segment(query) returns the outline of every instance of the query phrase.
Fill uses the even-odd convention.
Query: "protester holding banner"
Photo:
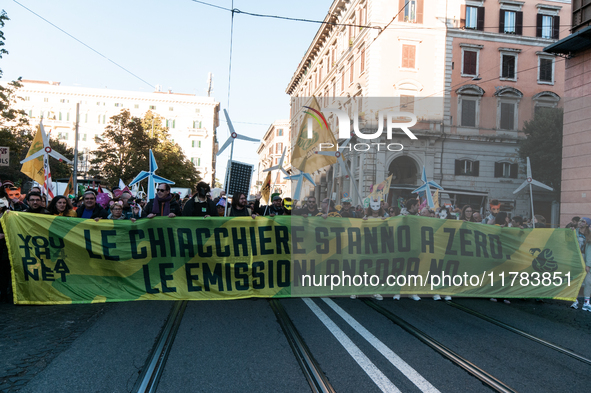
[[[314,196],[310,196],[307,200],[306,204],[300,209],[295,210],[293,214],[295,215],[304,216],[316,216],[318,213],[318,209],[316,201],[316,199]]]
[[[148,219],[158,216],[168,216],[169,218],[173,218],[177,216],[182,216],[180,205],[173,199],[173,195],[170,194],[170,185],[165,183],[160,183],[156,189],[157,193],[154,199],[150,200],[144,209],[144,213]]]
[[[25,212],[41,214],[49,214],[48,210],[45,209],[42,205],[42,195],[37,192],[31,192],[27,195],[26,199],[29,206],[25,211]]]
[[[285,197],[282,201],[282,206],[284,210],[285,215],[291,215],[292,213],[293,202],[291,198],[289,197]]]
[[[10,301],[11,282],[10,278],[11,272],[10,262],[7,248],[5,235],[3,231],[2,225],[0,225],[0,302],[6,301]],[[9,201],[3,196],[0,200],[0,217],[9,210]]]
[[[254,204],[254,211],[258,214],[262,216],[267,215],[273,216],[278,215],[285,215],[283,208],[282,203],[282,198],[278,195],[274,195],[272,198],[272,203],[269,205],[260,205],[260,200],[263,194],[259,193],[256,196],[256,200]]]
[[[245,193],[241,192],[237,192],[233,197],[231,207],[229,214],[230,217],[242,217],[242,216],[246,217],[250,216],[254,219],[256,218],[256,214],[247,206],[247,197]]]
[[[358,218],[355,211],[353,209],[351,204],[352,202],[351,198],[343,198],[341,199],[342,207],[338,213],[342,216],[340,217],[351,218]]]
[[[106,219],[108,216],[108,212],[97,203],[95,191],[87,190],[83,195],[83,205],[78,208],[76,212],[78,218],[95,219]]]
[[[321,203],[321,208],[319,213],[317,213],[317,216],[325,218],[330,217],[341,217],[341,216],[337,210],[336,210],[334,201],[328,198],[325,198]]]
[[[460,220],[469,222],[473,222],[473,210],[471,206],[469,205],[465,205],[462,209],[461,211]]]
[[[591,279],[590,275],[591,257],[591,232],[590,227],[591,223],[591,219],[587,217],[584,217],[579,219],[576,231],[575,231],[581,252],[585,261],[587,274],[583,283],[584,288],[585,304],[589,305],[589,297],[591,294]],[[579,302],[576,299],[570,307],[576,309],[578,309]],[[583,306],[583,309],[587,311],[591,311],[590,309]]]
[[[50,214],[54,215],[70,217],[77,217],[76,213],[73,209],[70,203],[66,197],[62,195],[59,195],[52,199],[49,205],[48,210]]]
[[[209,185],[202,181],[197,184],[197,192],[185,204],[182,213],[183,216],[198,217],[214,217],[218,215],[216,205],[212,200],[207,197],[211,190]]]

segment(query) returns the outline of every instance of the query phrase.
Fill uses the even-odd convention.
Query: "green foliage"
[[[152,149],[158,165],[157,175],[174,181],[176,187],[192,187],[200,180],[199,173],[194,166],[184,155],[179,145],[171,141],[167,130],[162,124],[162,118],[149,111],[145,115],[143,119],[132,117],[128,110],[124,110],[119,114],[111,117],[109,125],[105,129],[102,140],[97,150],[92,152],[95,157],[91,162],[93,168],[88,172],[92,176],[103,178],[112,186],[117,185],[120,177],[127,185],[143,170],[149,170],[149,149]]]
[[[28,181],[30,179],[20,172],[21,165],[20,162],[24,157],[33,138],[29,125],[28,118],[24,111],[15,109],[12,106],[21,98],[17,96],[17,89],[22,86],[19,80],[10,82],[5,85],[0,85],[0,145],[10,147],[10,165],[6,167],[0,167],[0,179],[9,179],[16,182]],[[1,29],[0,31],[0,60],[3,55],[9,53],[3,47],[5,44],[5,38]],[[4,10],[0,14],[0,28],[3,28],[5,24],[9,19]],[[0,68],[0,79],[2,75],[2,71]]]
[[[561,185],[562,151],[563,131],[563,110],[558,108],[541,108],[536,111],[535,117],[531,120],[526,122],[522,131],[526,134],[527,138],[521,141],[519,147],[519,154],[522,159],[529,157],[530,159],[534,179],[552,187],[559,192]]]

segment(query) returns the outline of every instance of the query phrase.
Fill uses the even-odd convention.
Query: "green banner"
[[[14,212],[8,212],[1,218],[12,264],[12,280],[16,304],[59,304],[145,300],[172,300],[233,299],[253,297],[276,297],[417,294],[433,294],[476,297],[501,297],[575,299],[585,275],[584,266],[574,231],[566,229],[545,229],[525,230],[421,217],[396,217],[383,220],[284,216],[249,218],[158,218],[140,220],[134,223],[126,220],[92,220]]]

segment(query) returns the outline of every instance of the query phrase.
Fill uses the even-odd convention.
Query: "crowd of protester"
[[[342,198],[339,205],[327,197],[319,205],[313,195],[300,202],[287,197],[283,198],[278,194],[272,194],[270,205],[261,205],[262,194],[249,197],[244,193],[237,193],[228,201],[224,192],[212,198],[210,185],[200,181],[196,186],[196,192],[181,199],[179,194],[172,193],[169,184],[158,184],[154,198],[150,200],[133,195],[129,189],[112,189],[112,195],[88,188],[79,199],[58,195],[48,203],[39,187],[32,187],[23,199],[19,189],[10,180],[0,184],[0,217],[7,210],[98,220],[128,220],[132,221],[162,217],[174,218],[179,216],[192,217],[248,217],[286,215],[327,218],[332,217],[357,218],[362,220],[385,219],[389,217],[413,215],[441,219],[459,220],[473,223],[525,229],[546,227],[546,219],[540,215],[535,215],[532,220],[519,216],[510,216],[502,210],[499,200],[491,200],[487,214],[483,217],[479,209],[471,205],[460,207],[446,205],[433,209],[415,198],[397,201],[391,207],[386,201],[370,200],[369,207],[353,206],[350,198]],[[584,283],[584,301],[583,310],[591,311],[589,300],[591,293],[591,238],[591,218],[574,217],[566,227],[575,231],[586,266],[587,274]],[[10,288],[10,267],[4,235],[0,226],[0,297],[8,300]],[[422,300],[418,295],[410,295],[411,300]],[[570,307],[578,309],[579,304],[576,300]],[[511,302],[507,299],[492,299],[491,301],[503,300],[506,304]],[[434,295],[433,300],[441,300],[441,295]],[[382,300],[382,295],[374,294],[375,299]],[[394,299],[399,300],[401,295],[395,295]],[[452,300],[447,295],[445,300]]]

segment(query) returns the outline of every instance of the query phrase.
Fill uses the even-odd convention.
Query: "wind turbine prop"
[[[283,167],[283,163],[285,156],[287,148],[286,146],[283,151],[282,155],[277,165],[271,167],[267,169],[263,170],[263,172],[267,172],[275,170],[280,170],[284,175],[289,176],[289,174]],[[271,195],[276,183],[276,178],[273,182],[273,185],[270,190],[270,195]],[[266,215],[268,204],[265,208],[264,215]]]
[[[430,209],[434,209],[434,203],[430,188],[433,187],[443,191],[443,188],[434,181],[428,181],[427,179],[425,167],[423,166],[422,176],[421,180],[425,183],[411,192],[413,193],[426,192],[427,203]]]
[[[238,139],[254,142],[260,142],[260,140],[253,138],[240,135],[236,132],[231,121],[226,109],[224,109],[224,115],[225,115],[230,132],[230,138],[228,138],[216,155],[218,156],[231,144],[231,149],[230,156],[227,167],[227,180],[225,189],[226,193],[226,196],[229,196],[229,185],[231,177],[231,163],[233,158],[234,142],[237,138]],[[226,203],[225,211],[224,216],[227,216],[228,203]]]
[[[295,191],[293,194],[295,200],[300,200],[300,198],[301,190],[304,179],[306,179],[316,187],[316,185],[312,177],[309,173],[304,172],[300,172],[300,173],[293,175],[288,176],[283,179],[288,180],[293,180],[291,181],[297,180],[297,183]]]
[[[512,193],[515,194],[522,190],[525,186],[529,185],[530,197],[531,206],[532,212],[532,223],[535,216],[534,214],[533,195],[532,184],[551,191],[555,190],[553,188],[533,179],[532,176],[530,161],[529,157],[527,157],[527,177],[525,181]]]
[[[41,133],[43,144],[43,148],[20,162],[22,164],[29,161],[37,158],[43,155],[43,160],[45,176],[45,182],[44,187],[49,196],[50,193],[53,198],[52,185],[49,164],[49,156],[53,157],[57,159],[61,162],[65,162],[72,165],[72,161],[68,159],[56,151],[53,150],[49,144],[49,139],[43,127],[42,120],[39,124],[39,130]]]
[[[357,187],[357,182],[353,178],[349,170],[349,169],[344,160],[342,152],[338,150],[345,149],[351,140],[354,135],[352,131],[350,136],[344,143],[340,145],[336,151],[317,151],[314,153],[326,156],[335,157],[341,169],[341,173],[345,173],[346,178],[351,178],[354,187],[360,202],[362,199],[361,195]],[[334,186],[334,180],[333,182],[333,188]]]
[[[176,183],[174,182],[159,176],[155,175],[155,171],[159,168],[156,162],[151,148],[149,151],[149,171],[141,171],[128,186],[132,186],[137,183],[147,178],[148,178],[148,200],[155,198],[155,183],[174,184]]]

